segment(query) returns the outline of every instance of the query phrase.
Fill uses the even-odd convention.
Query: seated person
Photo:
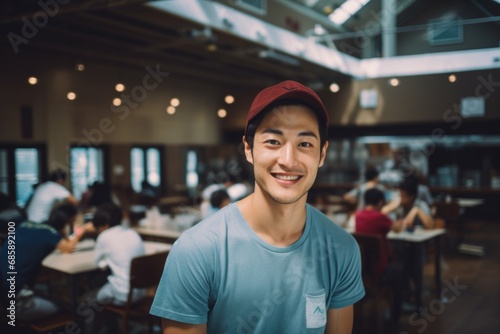
[[[202,218],[206,218],[219,210],[225,206],[231,203],[231,199],[226,189],[222,188],[211,193],[210,198],[208,204],[208,206],[204,208]]]
[[[123,216],[121,208],[111,202],[100,206],[94,215],[93,223],[98,234],[96,241],[95,252],[96,255],[95,260],[99,267],[104,268],[108,267],[112,272],[107,279],[107,283],[98,290],[97,295],[97,301],[102,304],[111,303],[117,305],[124,305],[127,301],[129,290],[129,278],[131,260],[135,257],[146,254],[142,239],[136,231],[128,227],[121,225]],[[145,291],[138,291],[133,300],[138,300],[143,297]]]
[[[48,181],[41,184],[36,187],[26,207],[26,213],[29,221],[36,223],[42,223],[48,219],[50,212],[53,207],[61,202],[65,201],[78,206],[78,201],[63,185],[66,179],[66,173],[61,170],[56,170],[51,173]]]
[[[383,192],[376,188],[370,188],[364,194],[364,199],[365,207],[356,213],[355,218],[355,230],[357,233],[370,234],[376,234],[382,236],[382,257],[379,263],[378,271],[381,275],[381,283],[387,285],[393,289],[393,318],[397,323],[399,318],[402,303],[401,290],[401,280],[403,273],[402,267],[394,263],[389,264],[389,260],[390,256],[389,247],[387,240],[387,233],[391,230],[398,232],[402,229],[402,221],[393,221],[387,216],[380,211],[385,203],[385,196]]]
[[[365,182],[350,191],[343,196],[344,201],[357,206],[358,210],[364,207],[364,194],[366,190],[376,187],[383,191],[385,189],[378,183],[379,177],[379,173],[377,169],[373,167],[369,167],[365,172]]]
[[[48,220],[42,224],[26,221],[16,226],[15,237],[15,268],[17,272],[15,284],[16,319],[27,322],[40,320],[51,316],[59,311],[58,306],[52,301],[36,295],[32,290],[43,259],[55,249],[65,253],[72,252],[78,242],[85,233],[93,231],[93,224],[85,224],[80,233],[76,234],[70,239],[63,234],[67,226],[73,224],[77,213],[75,205],[65,203],[55,207],[51,212]],[[7,270],[2,270],[1,274],[2,280],[2,297],[5,302],[13,299],[8,295],[9,291]],[[9,243],[5,241],[0,251],[2,268],[8,268]]]
[[[15,203],[10,201],[9,197],[4,193],[0,193],[0,234],[6,234],[8,229],[8,223],[12,222],[15,224],[19,224],[26,220],[23,212]]]
[[[407,228],[413,228],[416,226],[422,226],[423,228],[430,229],[434,227],[434,222],[429,205],[424,201],[418,198],[418,179],[411,177],[406,179],[399,185],[399,198],[398,198],[387,205],[382,209],[382,212],[388,214],[393,212],[397,219],[403,219],[403,225]]]

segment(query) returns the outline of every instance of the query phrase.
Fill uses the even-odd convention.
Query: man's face
[[[254,172],[256,184],[255,193],[281,204],[293,204],[306,195],[316,178],[318,168],[323,165],[328,143],[325,143],[324,147],[320,150],[320,138],[317,119],[313,111],[303,106],[281,106],[274,109],[265,116],[255,133],[253,151],[244,138],[246,159],[254,165]]]

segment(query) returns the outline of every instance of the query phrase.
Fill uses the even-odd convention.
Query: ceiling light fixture
[[[36,77],[32,76],[28,78],[28,83],[31,85],[36,85],[38,81],[38,79]]]
[[[235,100],[233,96],[231,95],[227,95],[225,98],[225,102],[228,104],[230,104],[234,103]]]

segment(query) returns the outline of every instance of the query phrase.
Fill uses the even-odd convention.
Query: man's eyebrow
[[[264,129],[262,133],[268,133],[272,134],[283,135],[283,132],[281,130],[277,129],[269,128],[265,128],[267,129]]]
[[[318,138],[315,132],[311,131],[302,131],[304,132],[299,132],[297,136],[300,137],[313,137],[317,139]],[[272,128],[267,128],[263,130],[262,133],[267,133],[279,135],[283,135],[283,133],[281,130]]]
[[[316,134],[312,131],[304,131],[306,132],[301,132],[297,135],[300,137],[300,136],[304,136],[313,137],[317,139],[318,138]]]

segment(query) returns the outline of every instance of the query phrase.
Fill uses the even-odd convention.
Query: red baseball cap
[[[328,113],[319,96],[311,89],[295,81],[288,80],[266,88],[259,92],[254,99],[247,115],[245,130],[246,134],[249,122],[272,104],[281,100],[290,99],[301,102],[312,109],[318,116],[320,122],[324,122],[324,124],[328,125]]]

